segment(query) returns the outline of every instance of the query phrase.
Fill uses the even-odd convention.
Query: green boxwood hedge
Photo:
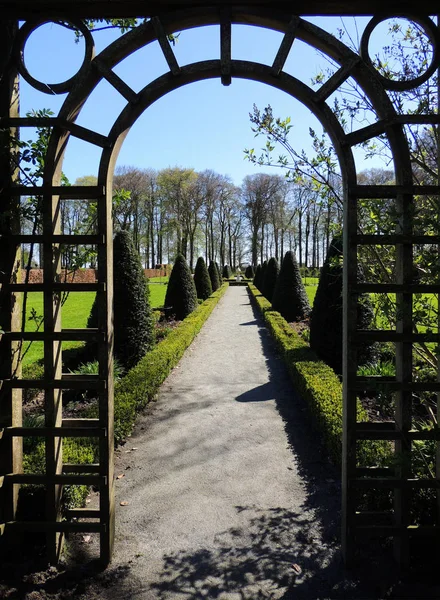
[[[341,464],[342,452],[342,385],[336,373],[327,365],[317,357],[308,344],[298,333],[294,331],[280,314],[272,309],[270,302],[260,293],[254,285],[249,284],[251,295],[255,303],[263,315],[266,325],[271,333],[288,369],[291,378],[299,395],[305,400],[313,416],[317,427],[322,432],[324,441],[334,462]],[[361,444],[358,450],[357,461],[361,466],[382,466],[387,463],[391,455],[390,445],[386,442],[369,441]],[[364,421],[368,420],[366,412],[359,402],[358,407],[358,421]]]
[[[188,347],[197,335],[228,287],[227,282],[201,304],[170,333],[140,360],[141,361],[116,383],[114,404],[115,444],[121,444],[133,430],[137,413],[153,399],[162,383],[181,358]],[[65,463],[87,464],[95,461],[98,448],[93,440],[88,439],[68,438],[63,443],[63,459]],[[28,473],[43,473],[45,460],[44,443],[38,443],[24,457],[24,471]],[[69,508],[83,504],[88,491],[87,486],[66,486],[64,490],[64,507]],[[25,495],[33,492],[36,486],[22,486]],[[96,416],[97,407],[88,412],[88,416]]]
[[[156,394],[160,386],[181,358],[186,350],[198,333],[216,305],[227,289],[228,284],[224,284],[201,304],[171,332],[149,352],[143,357],[139,363],[128,372],[126,376],[119,380],[115,387],[115,442],[118,444],[124,441],[133,428],[137,412],[143,408]]]

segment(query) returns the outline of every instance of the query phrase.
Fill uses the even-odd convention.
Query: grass
[[[150,304],[152,308],[156,308],[161,307],[164,305],[165,296],[167,288],[167,285],[154,284],[149,286],[150,294]]]
[[[69,294],[66,301],[63,305],[61,311],[62,324],[63,328],[86,328],[87,321],[95,295],[94,293],[84,292],[74,292]],[[37,331],[37,321],[29,317],[34,313],[39,320],[43,315],[43,294],[39,292],[30,292],[28,295],[26,309],[26,322],[25,327],[26,331]],[[26,351],[29,344],[25,343],[24,350],[26,353],[23,360],[23,365],[27,365],[37,361],[43,357],[43,342],[33,342]],[[82,342],[63,342],[63,350],[69,349],[81,346]],[[44,330],[44,322],[39,329],[39,331]]]
[[[62,308],[61,316],[63,328],[85,328],[87,324],[87,320],[96,294],[87,292],[71,292],[68,297]],[[28,296],[26,310],[26,331],[36,331],[38,319],[43,317],[43,294],[39,292],[29,292]],[[34,342],[29,346],[25,343],[24,348],[25,354],[23,360],[23,365],[27,365],[35,362],[39,360],[43,357],[43,342]],[[150,300],[152,308],[163,306],[167,287],[166,285],[150,285]],[[63,350],[79,347],[84,343],[80,342],[65,342],[63,345]],[[37,320],[33,319],[29,320],[34,311]],[[44,330],[44,324],[40,327],[39,331]]]

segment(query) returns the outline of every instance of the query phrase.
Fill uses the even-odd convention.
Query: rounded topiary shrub
[[[248,265],[246,268],[245,273],[245,277],[248,279],[252,279],[254,276],[254,269],[252,265]]]
[[[228,279],[232,277],[232,273],[229,265],[224,265],[223,270],[222,276],[223,278]]]
[[[220,286],[220,280],[217,266],[216,265],[212,260],[209,265],[208,270],[211,282],[212,290],[214,293]]]
[[[280,268],[278,262],[273,256],[269,261],[267,267],[263,284],[263,294],[271,303],[277,279],[279,274]]]
[[[310,323],[310,346],[322,360],[328,364],[338,374],[342,374],[343,307],[342,300],[343,278],[343,249],[342,238],[338,236],[332,240],[321,273],[312,311]],[[361,329],[368,329],[371,324],[374,314],[372,305],[368,295],[362,294],[358,297],[357,318],[357,326]],[[360,347],[358,351],[358,365],[373,361],[375,357],[375,344],[368,343]],[[362,282],[364,278],[360,267],[357,276],[358,282]]]
[[[198,306],[196,289],[190,269],[183,255],[179,254],[177,256],[171,272],[165,298],[164,307],[168,315],[173,316],[179,320],[183,320]]]
[[[204,300],[208,298],[212,293],[212,288],[211,281],[205,261],[203,257],[199,257],[196,264],[194,275],[194,283],[196,288],[197,294],[197,298]]]
[[[149,301],[149,290],[139,256],[134,246],[130,233],[126,231],[121,231],[115,234],[114,243],[113,261],[114,277],[114,353],[115,357],[125,370],[131,369],[152,347],[154,342],[154,321]],[[98,327],[98,305],[95,299],[86,327],[91,328]],[[91,357],[96,357],[98,348],[96,343],[92,343],[87,349],[87,354]]]
[[[303,320],[309,316],[310,312],[310,306],[306,292],[302,281],[299,267],[292,251],[287,251],[284,257],[275,287],[272,299],[272,305],[273,309],[279,312],[289,322]]]

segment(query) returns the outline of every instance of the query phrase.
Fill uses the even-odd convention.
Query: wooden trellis
[[[353,555],[359,536],[369,534],[394,538],[398,562],[406,563],[411,535],[438,535],[440,519],[430,527],[414,527],[410,520],[409,501],[411,490],[425,488],[439,489],[440,461],[437,457],[436,477],[414,480],[407,460],[413,440],[440,440],[438,427],[424,432],[414,431],[410,413],[414,390],[440,393],[440,383],[415,383],[412,378],[412,358],[414,343],[440,341],[438,331],[422,334],[413,332],[412,297],[417,292],[440,294],[440,284],[424,285],[413,283],[413,246],[420,244],[440,245],[440,231],[435,235],[414,235],[413,210],[416,195],[440,196],[440,186],[414,186],[404,125],[409,124],[439,125],[438,116],[398,115],[386,92],[394,86],[375,71],[368,55],[368,36],[381,19],[373,19],[364,34],[362,53],[356,54],[331,35],[301,18],[283,3],[224,3],[195,8],[196,3],[180,3],[187,10],[147,11],[143,4],[112,2],[113,16],[149,15],[152,19],[119,39],[95,57],[92,37],[79,18],[108,15],[110,2],[41,2],[42,10],[56,6],[56,18],[68,20],[84,34],[86,45],[85,61],[77,75],[63,84],[49,85],[50,93],[69,93],[58,115],[53,118],[21,118],[18,113],[15,84],[17,71],[34,87],[47,92],[48,86],[33,79],[24,67],[20,54],[27,37],[42,21],[32,21],[38,3],[14,2],[14,10],[9,2],[0,3],[15,18],[30,19],[16,33],[16,23],[3,21],[1,41],[3,76],[0,92],[0,128],[7,132],[30,126],[49,127],[52,131],[43,184],[35,189],[16,185],[9,154],[14,148],[3,143],[1,209],[9,217],[0,222],[2,228],[0,266],[3,275],[0,303],[3,330],[0,349],[2,381],[0,412],[0,534],[29,529],[46,531],[50,559],[56,561],[65,531],[93,531],[101,534],[101,557],[105,563],[111,559],[114,525],[113,474],[113,394],[112,371],[112,262],[111,181],[117,154],[131,125],[153,102],[180,86],[214,77],[228,86],[234,78],[252,79],[276,87],[303,102],[326,127],[339,157],[344,183],[344,350],[343,545],[347,563]],[[380,135],[386,135],[393,154],[396,184],[392,186],[358,186],[352,147]],[[63,187],[59,185],[63,153],[72,135],[103,149],[96,187]],[[231,51],[232,23],[262,26],[283,32],[283,40],[270,65],[233,59]],[[180,67],[166,36],[170,33],[210,24],[220,25],[220,58]],[[356,80],[378,115],[376,124],[346,134],[327,101],[350,76]],[[127,102],[107,136],[77,125],[74,121],[96,85],[104,78]],[[296,38],[317,47],[340,66],[316,91],[282,70]],[[121,60],[157,39],[170,70],[137,93],[113,70]],[[358,331],[356,326],[357,298],[360,292],[397,294],[398,322],[394,331]],[[98,281],[94,284],[65,283],[60,280],[60,244],[88,244],[98,246]],[[99,327],[95,330],[65,330],[62,326],[59,293],[66,291],[96,291],[99,302]],[[396,377],[391,381],[357,377],[356,345],[365,340],[396,344]],[[395,281],[357,284],[358,249],[386,244],[396,247]],[[395,233],[384,235],[360,235],[357,204],[365,198],[392,198],[399,217]],[[98,208],[98,230],[91,236],[66,236],[60,229],[60,204],[68,198],[96,200]],[[90,378],[62,374],[62,342],[70,340],[96,340],[99,345],[99,376]],[[357,422],[356,409],[358,393],[372,388],[394,391],[397,400],[393,423]],[[39,523],[19,523],[16,518],[17,492],[21,483],[37,483],[46,486],[46,519]],[[99,395],[98,419],[63,419],[61,398],[64,389],[95,389]],[[44,291],[44,332],[31,334],[22,332],[16,295],[31,289]],[[94,484],[100,489],[99,510],[77,509],[67,512],[67,520],[61,520],[60,499],[64,484]],[[44,284],[31,286],[20,282],[16,256],[21,243],[40,243],[43,250]],[[44,378],[40,381],[22,379],[14,361],[19,343],[34,340],[44,341]],[[40,196],[43,200],[43,232],[31,238],[21,234],[13,217],[21,195]],[[68,437],[92,437],[99,440],[99,464],[86,466],[64,464],[62,457],[62,439]],[[20,391],[31,386],[45,390],[45,428],[22,428]],[[392,441],[397,460],[394,468],[358,465],[357,448],[363,440]],[[21,438],[36,435],[46,439],[46,472],[42,475],[21,473]],[[357,495],[360,489],[391,491],[394,508],[385,515],[358,510]],[[438,64],[438,31],[432,20],[417,19],[427,30],[435,52],[425,76],[430,77]],[[37,19],[46,19],[45,12],[39,13]]]

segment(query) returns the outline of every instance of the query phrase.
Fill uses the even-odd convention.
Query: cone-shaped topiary
[[[114,356],[126,371],[131,368],[152,348],[154,341],[154,325],[149,300],[149,289],[139,256],[128,231],[121,231],[115,234],[113,257],[114,281]],[[98,306],[95,300],[89,317],[87,327],[92,328],[98,326]],[[96,356],[97,350],[95,343],[89,350]]]
[[[279,312],[289,322],[302,320],[308,317],[310,313],[310,305],[308,299],[301,277],[299,268],[293,252],[288,250],[284,257],[275,287],[272,299],[272,305],[273,309]]]
[[[253,283],[258,290],[260,287],[261,278],[261,274],[262,268],[260,264],[258,264],[256,268],[254,276]]]
[[[196,288],[197,294],[197,298],[204,300],[208,298],[212,293],[212,287],[210,277],[206,265],[205,261],[203,257],[199,257],[196,264],[194,275],[194,281]]]
[[[215,264],[217,270],[219,281],[219,285],[221,286],[223,282],[222,271],[221,271],[218,263],[216,261]]]
[[[212,260],[209,265],[208,270],[211,282],[212,287],[212,291],[215,292],[220,286],[220,281],[219,277],[218,270],[215,263]]]
[[[179,254],[177,256],[171,272],[165,298],[164,306],[169,315],[173,315],[176,319],[181,320],[185,319],[198,306],[196,289],[192,275],[188,265],[183,255]]]
[[[223,278],[227,279],[231,278],[232,274],[231,270],[229,266],[230,265],[224,265],[222,275]]]
[[[271,303],[277,279],[279,274],[280,269],[277,259],[273,257],[269,261],[267,267],[263,284],[263,294]]]
[[[342,238],[338,236],[332,240],[323,266],[313,306],[310,323],[310,346],[322,360],[335,370],[337,374],[342,374],[342,318],[343,314],[342,299],[343,277],[343,251]],[[363,294],[358,297],[357,326],[362,329],[368,329],[371,324],[374,314],[372,305],[368,295]],[[373,361],[375,357],[375,345],[370,343],[359,347],[358,356],[358,363],[362,364]],[[357,276],[358,282],[362,282],[364,278],[360,267]]]
[[[261,293],[263,293],[263,289],[266,271],[267,269],[268,262],[269,261],[265,260],[262,265],[261,270],[261,275],[258,288]]]
[[[254,269],[252,265],[248,265],[246,268],[245,273],[245,277],[248,279],[252,279],[254,276]]]

